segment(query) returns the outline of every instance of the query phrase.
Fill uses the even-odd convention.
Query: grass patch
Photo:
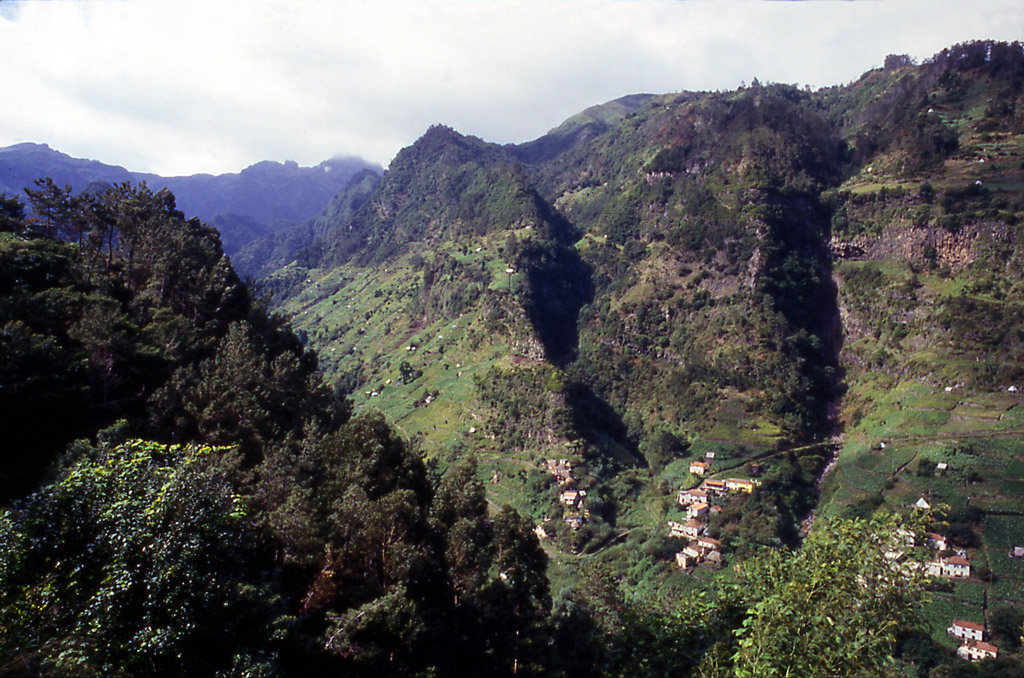
[[[1007,549],[1020,545],[1024,546],[1024,516],[1016,515],[990,515],[985,516],[984,523],[985,542],[990,548]]]
[[[947,629],[955,619],[984,623],[984,612],[981,606],[973,605],[963,601],[933,594],[931,600],[927,601],[923,607],[923,614],[931,631],[932,638],[941,645],[948,647],[956,647],[959,643],[954,637],[947,633]]]

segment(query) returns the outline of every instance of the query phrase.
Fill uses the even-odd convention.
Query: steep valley
[[[1022,381],[1021,174],[1020,56],[980,44],[949,49],[927,63],[879,69],[844,87],[810,93],[779,85],[757,85],[737,92],[636,97],[609,104],[527,146],[502,148],[437,127],[400,154],[360,213],[324,232],[323,241],[264,280],[339,389],[350,392],[357,408],[377,408],[441,465],[472,453],[495,504],[508,502],[552,533],[550,553],[570,580],[579,554],[591,554],[630,571],[633,584],[662,592],[699,585],[704,575],[673,576],[666,522],[682,514],[674,494],[701,481],[689,472],[691,461],[713,455],[714,477],[751,477],[767,468],[759,501],[710,522],[735,557],[765,544],[796,543],[804,516],[862,515],[883,503],[900,510],[922,498],[949,506],[952,517],[979,509],[996,521],[1024,510],[1019,497],[1023,403],[1012,389]],[[575,463],[574,487],[588,491],[588,519],[582,527],[563,523],[559,484],[543,468],[551,458]],[[971,562],[999,561],[1004,544],[975,522]],[[1017,571],[1001,565],[989,601],[1016,600]],[[833,455],[838,456],[817,497],[815,481]]]
[[[434,124],[381,174],[364,167],[316,218],[240,244],[229,261],[216,231],[181,213],[169,192],[120,186],[84,199],[53,238],[48,222],[0,194],[0,340],[5,348],[3,417],[14,444],[46,454],[3,456],[0,491],[17,504],[0,515],[0,569],[21,583],[0,594],[0,620],[22,635],[0,647],[27,667],[47,665],[36,624],[71,649],[97,638],[126,665],[147,667],[149,642],[175,671],[189,642],[214,666],[304,674],[311,667],[354,675],[784,675],[756,668],[834,662],[787,675],[884,675],[929,678],[986,674],[957,663],[952,621],[986,626],[999,637],[1007,669],[1024,671],[1019,640],[1024,601],[1024,45],[977,41],[952,47],[919,64],[895,54],[851,84],[817,90],[756,82],[735,91],[632,95],[587,109],[529,144],[499,145]],[[215,641],[202,638],[202,608],[183,605],[189,630],[150,639],[166,611],[150,592],[163,585],[190,602],[207,579],[215,583]],[[179,550],[150,563],[153,543]],[[260,277],[253,293],[234,270]],[[68,410],[63,428],[45,425],[60,410]],[[93,526],[112,522],[117,541]],[[205,552],[209,534],[225,549]]]

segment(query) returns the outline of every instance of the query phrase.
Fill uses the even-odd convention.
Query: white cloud
[[[260,159],[293,159],[308,165],[335,154],[358,154],[383,164],[436,121],[496,142],[529,141],[585,107],[630,93],[732,88],[753,78],[818,86],[850,81],[894,51],[924,58],[957,41],[988,38],[1014,40],[1024,33],[1024,4],[1017,0],[972,3],[914,0],[898,2],[709,2],[584,0],[553,2],[533,0],[355,2],[240,0],[226,2],[141,0],[130,2],[0,2],[0,146],[21,141],[45,142],[65,152],[165,174],[234,171]]]

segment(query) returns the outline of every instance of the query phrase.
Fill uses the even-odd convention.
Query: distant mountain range
[[[251,240],[306,221],[324,209],[332,198],[357,174],[364,171],[380,173],[381,167],[356,157],[332,158],[312,167],[302,167],[294,162],[259,162],[239,172],[216,175],[205,174],[171,177],[136,172],[94,160],[75,158],[51,148],[47,144],[23,143],[0,149],[0,193],[24,199],[24,188],[33,186],[35,179],[51,176],[58,185],[70,184],[75,192],[94,189],[125,181],[138,182],[144,181],[155,190],[165,185],[176,196],[178,208],[188,217],[196,216],[219,228],[226,251],[230,254]]]

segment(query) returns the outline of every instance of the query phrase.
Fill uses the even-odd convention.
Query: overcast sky
[[[496,143],[533,140],[583,108],[631,93],[731,89],[752,79],[817,86],[850,82],[892,53],[907,53],[921,60],[956,42],[990,38],[1012,41],[1024,38],[1024,0],[918,0],[827,2],[584,0],[369,1],[303,0],[41,2],[0,0],[0,146],[27,141],[43,143],[72,155],[166,175],[232,172],[263,159],[314,164],[336,155],[358,155],[386,166],[395,153],[437,122]]]

